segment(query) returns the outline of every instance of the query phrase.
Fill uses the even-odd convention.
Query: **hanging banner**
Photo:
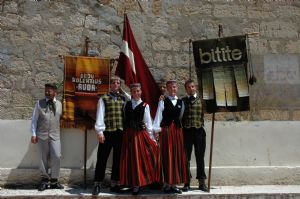
[[[193,41],[193,51],[198,80],[198,81],[201,86],[202,97],[205,103],[205,111],[210,113],[215,112],[224,112],[228,111],[232,112],[237,111],[244,111],[249,110],[249,87],[247,77],[247,61],[246,36],[234,36],[232,37],[228,37],[213,39]]]
[[[65,63],[64,78],[63,108],[63,114],[61,122],[61,128],[81,128],[85,127],[92,128],[95,122],[97,107],[98,100],[101,95],[107,93],[109,89],[109,81],[110,63],[110,59],[106,58],[89,57],[79,56],[65,56],[64,59]]]

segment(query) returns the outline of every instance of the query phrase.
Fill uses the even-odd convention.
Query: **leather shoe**
[[[200,184],[199,186],[199,190],[203,191],[204,192],[208,192],[208,187],[204,184]]]
[[[166,194],[172,193],[172,191],[170,187],[166,187],[163,189],[164,193],[168,193]]]
[[[120,193],[121,187],[120,189],[120,185],[116,185],[112,187],[110,187],[110,192]]]
[[[182,192],[179,188],[175,187],[171,187],[171,191],[174,193],[182,194]]]
[[[48,187],[48,183],[46,182],[42,182],[38,187],[38,191],[43,191],[47,189]]]
[[[63,188],[65,187],[58,182],[54,182],[56,183],[51,183],[50,185],[50,189],[65,189]]]
[[[190,190],[190,184],[189,183],[185,183],[183,188],[182,189],[183,192],[186,192]]]
[[[140,188],[138,187],[133,187],[132,194],[133,195],[138,195],[140,190]]]
[[[99,195],[100,191],[101,193],[101,189],[100,185],[95,185],[93,188],[92,195]]]

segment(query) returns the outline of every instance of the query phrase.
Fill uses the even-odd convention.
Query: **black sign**
[[[246,36],[234,36],[230,37],[195,41],[193,43],[193,50],[197,75],[199,84],[200,95],[202,96],[204,111],[209,113],[216,112],[227,112],[246,111],[250,109],[249,102],[249,94],[247,66],[247,59]]]
[[[247,54],[246,47],[245,36],[234,36],[230,37],[215,39],[201,40],[193,42],[193,49],[196,67],[204,68],[218,66],[233,65],[245,63],[247,62]]]

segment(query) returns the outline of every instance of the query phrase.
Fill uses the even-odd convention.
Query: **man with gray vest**
[[[95,125],[95,129],[97,132],[97,138],[99,142],[98,148],[97,159],[94,181],[94,187],[92,193],[94,195],[98,195],[101,191],[101,186],[103,181],[105,177],[105,173],[107,161],[112,148],[113,148],[113,159],[111,177],[111,183],[110,192],[120,192],[120,158],[122,142],[123,132],[123,106],[125,102],[126,98],[130,98],[130,96],[124,95],[120,92],[121,91],[121,81],[119,77],[111,77],[110,84],[110,92],[104,95],[99,99],[98,104],[96,121]]]
[[[37,101],[34,109],[32,117],[31,130],[32,134],[31,138],[31,142],[35,144],[36,143],[38,144],[39,154],[39,168],[41,173],[42,181],[38,188],[39,191],[43,191],[49,187],[49,180],[50,182],[50,189],[63,189],[63,187],[58,181],[60,169],[61,146],[60,135],[60,119],[62,112],[62,106],[61,102],[56,99],[57,92],[57,88],[56,84],[45,84],[45,98]],[[47,173],[49,168],[51,169],[51,174]]]
[[[190,188],[190,182],[191,176],[190,167],[191,155],[193,148],[194,144],[194,153],[195,153],[197,169],[196,174],[196,179],[198,179],[199,186],[198,188],[206,193],[208,190],[205,181],[206,177],[205,170],[204,158],[206,145],[206,133],[203,127],[204,125],[203,112],[202,107],[202,103],[201,99],[197,93],[195,84],[193,80],[189,80],[185,82],[185,87],[187,96],[182,98],[185,106],[185,110],[183,115],[182,124],[183,122],[183,127],[184,145],[186,154],[187,162],[187,166],[189,174],[188,181],[184,186],[182,190],[187,192]]]

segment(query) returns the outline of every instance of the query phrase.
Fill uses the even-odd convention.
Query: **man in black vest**
[[[187,161],[187,166],[189,174],[188,182],[184,186],[182,190],[187,192],[190,188],[190,180],[191,176],[190,167],[190,163],[192,150],[194,145],[196,159],[197,169],[196,175],[196,179],[198,179],[199,185],[199,189],[205,192],[209,191],[208,190],[205,181],[206,177],[205,170],[204,158],[206,145],[206,133],[203,127],[204,123],[203,116],[203,112],[201,99],[197,92],[195,84],[192,80],[188,80],[185,84],[185,88],[186,90],[187,96],[182,99],[184,101],[185,109],[183,117],[183,127],[184,143]]]

